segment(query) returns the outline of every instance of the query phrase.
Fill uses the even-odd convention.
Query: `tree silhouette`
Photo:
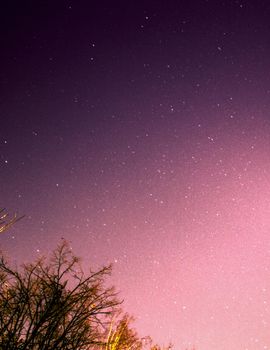
[[[50,259],[42,258],[33,263],[24,265],[19,269],[12,268],[3,256],[0,260],[0,350],[13,350],[17,349],[24,350],[46,350],[50,349],[59,350],[86,350],[102,344],[102,335],[111,315],[118,308],[119,302],[113,289],[104,286],[105,279],[111,271],[111,266],[105,267],[95,272],[91,272],[86,276],[80,267],[79,259],[72,254],[66,242],[62,242],[53,253]]]
[[[105,287],[106,278],[111,272],[111,265],[103,267],[95,272],[91,271],[86,276],[80,266],[79,259],[73,255],[67,243],[63,240],[53,252],[49,259],[41,258],[32,263],[22,265],[20,269],[12,267],[4,256],[0,255],[0,350],[145,350],[171,350],[171,345],[163,347],[152,343],[152,339],[148,337],[140,338],[137,333],[130,325],[134,318],[126,314],[121,314],[120,303],[113,288]],[[6,230],[20,219],[16,215],[8,220],[8,215],[3,208],[0,212],[0,233]]]

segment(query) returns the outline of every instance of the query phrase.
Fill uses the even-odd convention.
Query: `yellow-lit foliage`
[[[16,222],[22,218],[23,217],[17,217],[16,213],[12,218],[9,218],[9,215],[6,211],[5,213],[5,209],[1,209],[0,212],[0,233],[2,233],[8,229]]]
[[[136,331],[129,326],[133,319],[129,315],[125,314],[121,319],[116,322],[112,321],[109,328],[106,344],[106,350],[138,350],[142,349],[143,345],[143,341],[139,337]]]

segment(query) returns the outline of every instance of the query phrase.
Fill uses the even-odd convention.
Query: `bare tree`
[[[111,266],[105,267],[95,272],[91,272],[86,276],[80,267],[79,260],[71,252],[66,242],[62,242],[53,253],[50,259],[41,258],[34,263],[23,265],[20,269],[12,268],[3,256],[0,260],[0,350],[7,350],[86,350],[105,345],[101,339],[108,322],[119,305],[114,289],[106,287],[104,283],[107,276],[111,271]]]
[[[137,333],[130,325],[134,318],[126,314],[121,314],[120,303],[113,288],[106,287],[105,282],[106,278],[111,272],[111,265],[85,275],[80,266],[78,258],[72,254],[67,243],[63,241],[57,248],[49,259],[41,258],[33,263],[25,264],[19,269],[12,267],[4,257],[0,255],[0,350],[150,350],[171,350],[171,345],[165,348],[152,343],[151,337],[140,338]],[[0,212],[0,233],[5,231],[22,217],[15,216],[10,219],[3,208]]]

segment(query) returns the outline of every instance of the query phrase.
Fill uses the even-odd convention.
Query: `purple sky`
[[[111,281],[125,299],[124,308],[136,317],[136,326],[141,335],[150,335],[161,344],[173,343],[176,350],[195,345],[198,350],[270,350],[270,107],[270,4],[266,1],[152,1],[142,2],[68,1],[14,1],[1,7],[0,132],[0,189],[2,204],[8,211],[27,215],[13,229],[0,236],[0,246],[13,260],[26,261],[50,252],[63,237],[70,241],[75,253],[82,257],[85,268],[90,265],[94,267],[113,262],[114,271]]]

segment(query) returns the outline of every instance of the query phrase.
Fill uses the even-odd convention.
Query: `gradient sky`
[[[270,350],[270,64],[270,3],[266,1],[125,1],[40,1],[11,1],[1,5],[0,126],[0,180],[1,206],[27,216],[9,231],[0,236],[0,247],[13,259],[22,262],[50,252],[63,237],[70,241],[75,253],[83,258],[83,265],[95,267],[114,262],[112,281],[125,299],[124,308],[136,317],[136,327],[141,335],[150,335],[161,344],[173,343],[176,350],[194,346],[199,350]]]

